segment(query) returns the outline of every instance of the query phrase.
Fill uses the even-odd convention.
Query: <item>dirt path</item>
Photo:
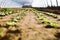
[[[8,37],[10,35],[10,37],[9,38],[10,40],[55,40],[55,39],[57,40],[56,38],[58,38],[58,37],[55,37],[55,35],[60,35],[58,34],[60,31],[59,31],[60,29],[57,30],[57,29],[54,28],[45,28],[46,25],[45,23],[42,24],[40,19],[40,21],[34,13],[30,11],[26,12],[26,16],[23,17],[23,19],[20,20],[16,23],[16,28],[18,30],[16,33],[18,34],[15,34],[13,33],[13,34],[11,33],[10,34],[8,33]],[[5,21],[11,19],[12,17],[15,17],[17,15],[21,13],[13,14],[4,17],[3,19],[1,19],[1,21]],[[15,26],[12,26],[13,27],[12,30]],[[38,23],[40,23],[39,25]],[[6,19],[6,20],[3,20]],[[52,31],[52,30],[54,30]],[[13,38],[15,38],[13,39]],[[19,39],[19,38],[21,38]],[[7,17],[7,18],[6,18]],[[19,31],[19,32],[18,31]],[[18,32],[18,33],[17,32]],[[11,39],[10,38],[11,38]],[[8,39],[7,40],[8,40]],[[59,39],[60,40],[60,39]]]
[[[24,28],[28,27],[32,27],[41,26],[37,24],[35,13],[34,15],[32,12],[28,12],[27,15],[22,19],[24,20],[22,20],[18,23],[17,24],[22,27],[26,27]]]

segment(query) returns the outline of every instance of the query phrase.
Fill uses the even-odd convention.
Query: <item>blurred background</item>
[[[49,7],[53,6],[58,7],[56,6],[60,6],[60,0],[0,0],[0,7],[3,7],[1,8],[6,7],[11,8],[9,7],[14,8],[19,8],[25,6],[38,7],[48,7],[49,5]]]

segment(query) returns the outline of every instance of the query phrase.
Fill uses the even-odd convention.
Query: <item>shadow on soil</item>
[[[56,33],[55,37],[59,40],[60,40],[60,33]]]

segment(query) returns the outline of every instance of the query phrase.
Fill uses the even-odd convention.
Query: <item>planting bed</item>
[[[41,11],[35,10],[37,9],[29,8],[28,8],[15,9],[14,7],[14,9],[4,8],[2,9],[0,9],[0,40],[60,40],[60,15],[52,13]],[[3,13],[3,14],[2,15],[2,13]]]

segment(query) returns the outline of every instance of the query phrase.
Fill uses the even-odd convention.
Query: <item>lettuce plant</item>
[[[15,18],[13,19],[11,20],[15,22],[19,21]]]
[[[57,23],[55,22],[50,22],[50,25],[54,27],[58,26],[57,25]]]
[[[43,18],[43,22],[48,23],[49,21],[47,18]]]
[[[11,26],[17,24],[14,22],[6,22],[7,25]]]
[[[3,13],[0,13],[0,16],[4,16],[5,15],[4,11]]]

